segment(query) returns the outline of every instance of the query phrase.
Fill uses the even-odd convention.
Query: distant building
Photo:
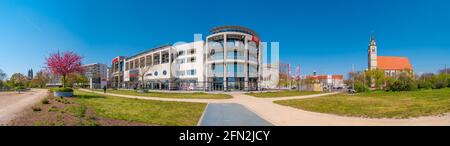
[[[377,45],[375,41],[374,35],[372,35],[370,43],[368,49],[368,70],[370,70],[379,69],[384,71],[386,77],[396,77],[401,73],[405,72],[410,73],[412,74],[413,70],[413,66],[410,63],[409,59],[405,57],[387,56],[378,56],[377,51]]]
[[[326,90],[327,89],[335,89],[344,88],[345,84],[344,83],[344,76],[342,75],[314,75],[310,76],[306,76],[306,79],[309,79],[314,81],[314,83],[319,84],[319,87]],[[321,90],[319,89],[314,89],[317,90]]]
[[[92,64],[88,64],[81,66],[83,67],[85,71],[84,76],[88,79],[90,87],[91,88],[102,88],[107,85],[107,65],[98,63],[94,63]]]
[[[28,70],[28,80],[33,80],[34,76],[33,69],[29,69],[31,70]]]

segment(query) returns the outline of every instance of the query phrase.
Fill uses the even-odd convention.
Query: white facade
[[[372,35],[370,45],[369,43],[368,52],[369,61],[368,65],[370,70],[372,70],[377,69],[378,65],[377,63],[378,61],[377,50],[377,46],[375,40],[374,35]]]
[[[202,90],[206,91],[241,90],[258,90],[261,83],[262,74],[261,55],[262,51],[259,38],[255,32],[243,27],[233,26],[215,27],[211,32],[213,33],[205,39],[206,41],[201,40],[188,43],[183,43],[172,45],[166,45],[151,49],[145,52],[124,59],[124,65],[123,80],[124,84],[123,88],[134,89],[141,88],[159,90]]]

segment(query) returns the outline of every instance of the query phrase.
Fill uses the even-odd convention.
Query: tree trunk
[[[63,81],[62,85],[63,83],[63,88],[67,87],[66,86],[66,77],[67,76],[63,75]]]

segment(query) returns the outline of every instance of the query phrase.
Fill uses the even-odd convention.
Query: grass
[[[100,116],[113,119],[130,121],[133,122],[141,122],[154,125],[175,126],[192,126],[196,125],[202,114],[206,104],[200,103],[172,102],[147,100],[133,99],[102,95],[86,92],[76,91],[75,93],[76,97],[74,98],[76,102],[94,109],[96,113]],[[82,113],[83,109],[72,109],[76,112]]]
[[[108,93],[120,94],[125,95],[142,96],[149,97],[171,98],[176,98],[195,99],[228,99],[232,98],[232,96],[225,94],[218,94],[198,93],[171,93],[157,92],[139,93],[133,90],[107,90],[107,94]],[[103,90],[97,90],[95,91],[103,92]]]
[[[309,91],[297,91],[291,90],[293,91],[289,91],[285,90],[287,91],[272,92],[258,93],[248,93],[245,95],[249,95],[254,97],[263,98],[269,98],[284,97],[301,96],[307,95],[318,94],[322,93],[323,92]]]
[[[344,94],[320,97],[316,98],[293,100],[275,101],[275,103],[305,110],[323,113],[327,113],[345,116],[363,117],[372,118],[398,118],[396,119],[410,118],[424,116],[432,116],[441,115],[450,112],[450,88],[445,89],[401,92],[393,92],[377,91],[352,95]]]

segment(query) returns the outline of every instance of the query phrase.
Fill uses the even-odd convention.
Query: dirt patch
[[[72,98],[64,98],[54,97],[53,94],[49,93],[47,98],[30,108],[24,111],[20,116],[15,119],[11,121],[9,125],[14,126],[155,126],[146,123],[138,122],[133,122],[122,120],[111,119],[98,116],[93,109],[88,106],[78,103]]]

